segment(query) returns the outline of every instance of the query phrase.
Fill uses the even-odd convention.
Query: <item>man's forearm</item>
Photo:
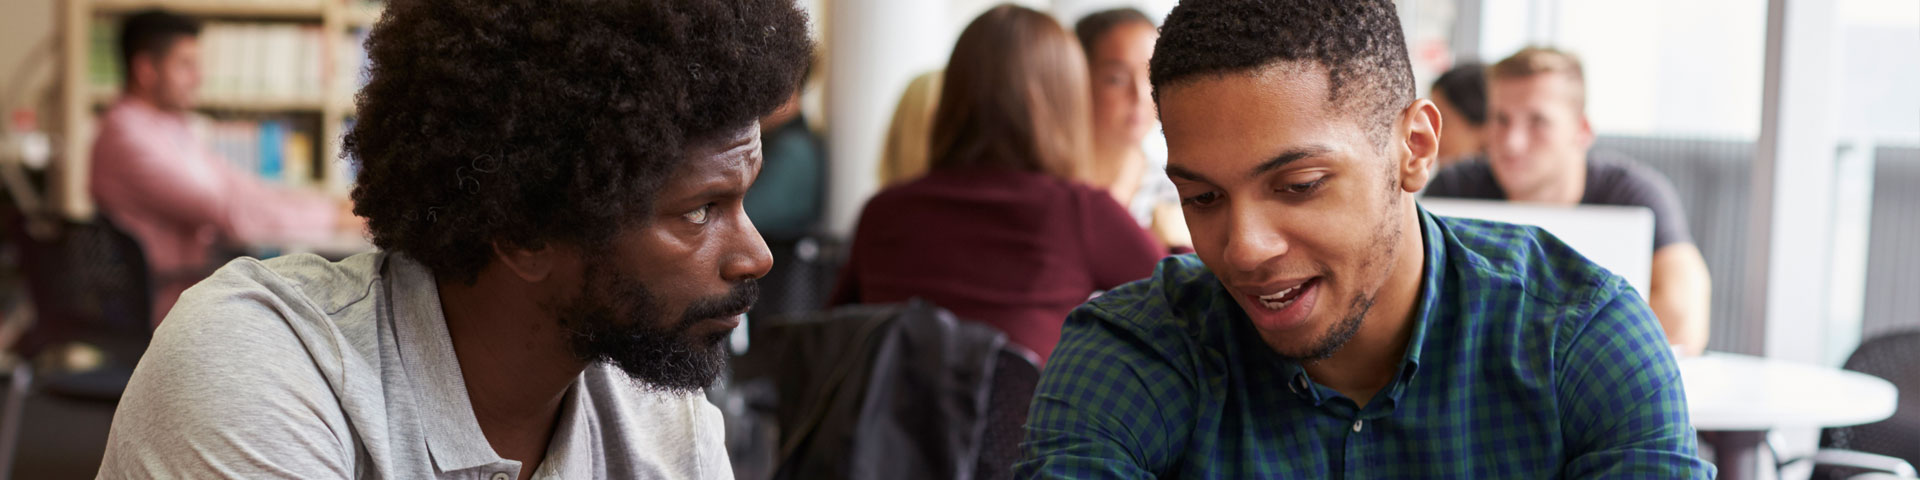
[[[1680,346],[1681,353],[1691,356],[1704,352],[1710,333],[1711,280],[1703,258],[1691,243],[1665,246],[1655,253],[1652,283],[1649,304],[1662,325],[1671,344]]]

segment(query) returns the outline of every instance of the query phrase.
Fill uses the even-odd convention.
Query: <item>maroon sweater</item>
[[[1000,170],[931,171],[926,177],[881,191],[867,203],[854,236],[850,256],[832,298],[831,304],[895,303],[917,296],[955,313],[958,317],[990,324],[1007,333],[1011,340],[1036,352],[1044,362],[1058,341],[1065,316],[1095,292],[1148,276],[1167,250],[1135,223],[1135,219],[1105,191],[1045,174]]]

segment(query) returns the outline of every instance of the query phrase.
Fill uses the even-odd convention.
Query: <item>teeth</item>
[[[1259,299],[1263,301],[1276,301],[1282,298],[1303,286],[1303,284],[1268,295],[1260,296]]]
[[[1278,302],[1262,300],[1262,305],[1267,308],[1273,310],[1281,310],[1291,305],[1296,300],[1292,300],[1283,302]]]
[[[1304,287],[1305,283],[1271,294],[1258,297],[1263,306],[1269,309],[1276,310],[1281,310],[1291,305],[1297,298],[1292,300],[1282,301],[1280,300],[1294,293]]]

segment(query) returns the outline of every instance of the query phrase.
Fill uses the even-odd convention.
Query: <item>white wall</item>
[[[13,90],[23,78],[16,78],[20,68],[25,67],[37,73],[26,78],[28,82],[39,85],[51,85],[58,66],[50,62],[55,57],[43,57],[40,64],[22,65],[22,60],[26,59],[34,48],[53,48],[56,0],[5,0],[0,6],[0,87]],[[0,105],[12,106],[24,99],[18,98],[0,98]],[[43,122],[47,119],[47,112],[41,112]],[[12,92],[0,91],[1,96]],[[28,95],[35,92],[22,92]]]
[[[1528,45],[1547,45],[1571,51],[1583,59],[1589,90],[1588,114],[1596,130],[1603,134],[1702,136],[1751,140],[1758,135],[1767,4],[1748,0],[1615,0],[1604,2],[1553,0],[1482,0],[1481,57],[1489,62],[1497,61]]]

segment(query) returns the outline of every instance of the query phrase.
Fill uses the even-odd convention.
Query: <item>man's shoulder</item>
[[[383,254],[358,255],[341,262],[332,262],[308,254],[261,261],[250,257],[234,260],[185,292],[156,331],[149,354],[153,363],[169,365],[181,375],[197,374],[192,370],[225,368],[229,364],[268,370],[283,368],[306,370],[317,368],[335,381],[342,370],[344,358],[358,355],[354,346],[371,331],[373,286]]]
[[[1623,345],[1661,336],[1660,325],[1645,302],[1624,279],[1585,258],[1551,234],[1537,227],[1473,219],[1436,218],[1448,239],[1448,282],[1458,282],[1455,289],[1461,297],[1449,303],[1461,309],[1457,328],[1466,335],[1532,342],[1551,336],[1555,357],[1576,354],[1576,350],[1608,343]],[[1490,332],[1533,331],[1528,338],[1508,337]],[[1662,350],[1664,342],[1654,342]]]
[[[617,465],[606,465],[608,476],[643,478],[704,478],[727,477],[731,470],[725,446],[725,427],[721,412],[703,394],[670,392],[643,387],[618,368],[604,362],[596,362],[583,371],[583,391],[598,433],[601,437],[598,441],[603,451],[592,453],[610,458],[630,459]]]
[[[1151,276],[1125,284],[1108,291],[1077,308],[1069,317],[1068,324],[1086,322],[1101,328],[1088,329],[1099,335],[1096,340],[1129,342],[1146,351],[1140,353],[1169,359],[1188,358],[1194,348],[1223,336],[1222,331],[1227,327],[1219,296],[1219,281],[1194,254],[1167,256],[1159,262]],[[1056,351],[1054,358],[1059,358],[1060,352]]]
[[[273,455],[283,461],[275,466],[312,475],[322,472],[350,472],[352,435],[347,413],[348,393],[352,383],[353,334],[342,330],[329,314],[345,307],[329,289],[350,290],[357,271],[373,272],[378,259],[368,255],[337,264],[314,258],[294,257],[264,261],[246,258],[232,262],[187,291],[160,326],[129,383],[117,410],[102,471],[136,475],[195,477],[208,473],[201,468],[246,468],[249,454]],[[187,447],[180,443],[198,441],[199,436],[219,441]]]
[[[1663,173],[1633,158],[1612,150],[1597,149],[1588,154],[1589,187],[1598,198],[1589,197],[1594,203],[1611,204],[1643,204],[1649,200],[1640,197],[1674,190],[1670,179]]]
[[[367,253],[336,262],[313,255],[293,255],[264,260],[244,257],[230,262],[185,292],[178,304],[162,324],[247,321],[258,319],[216,314],[235,309],[265,308],[290,319],[327,320],[347,308],[371,300],[381,264],[387,259],[385,253]]]
[[[1499,296],[1520,302],[1543,303],[1553,311],[1576,314],[1583,305],[1596,309],[1627,289],[1625,280],[1593,262],[1541,227],[1475,219],[1435,216],[1434,220],[1439,224],[1447,240],[1447,254],[1451,269],[1463,283],[1460,290],[1468,295]]]

